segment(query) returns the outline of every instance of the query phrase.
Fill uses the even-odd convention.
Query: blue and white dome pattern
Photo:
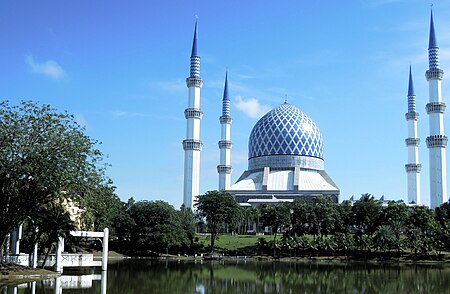
[[[287,103],[285,103],[265,114],[256,124],[250,134],[249,145],[249,159],[260,156],[281,155],[291,155],[308,156],[323,159],[323,139],[319,129],[309,116],[299,109]]]

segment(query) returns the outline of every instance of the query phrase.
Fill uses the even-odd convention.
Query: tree
[[[380,201],[374,199],[373,195],[367,194],[363,194],[359,200],[355,202],[352,208],[353,213],[354,217],[354,224],[358,231],[356,237],[358,238],[359,244],[363,248],[368,246],[370,239],[374,233],[381,224],[382,218],[382,206]]]
[[[183,204],[178,212],[177,212],[179,216],[180,222],[184,236],[182,239],[187,241],[189,241],[182,244],[184,248],[190,247],[193,245],[195,234],[195,215],[190,208],[187,207]]]
[[[331,233],[336,231],[336,228],[340,228],[344,226],[340,216],[337,204],[333,202],[331,198],[322,196],[320,197],[316,197],[311,200],[297,199],[299,200],[294,201],[292,209],[293,213],[292,217],[293,231],[297,234],[301,235],[306,234],[312,234],[315,238],[318,234],[323,240],[323,236],[327,236]]]
[[[103,231],[107,226],[110,230],[110,235],[113,236],[116,234],[115,225],[115,220],[118,218],[122,208],[122,203],[119,198],[115,193],[115,188],[112,184],[111,180],[104,181],[100,178],[96,179],[95,178],[91,180],[91,185],[92,189],[80,200],[80,204],[84,210],[82,217],[84,228],[88,230]]]
[[[360,231],[364,234],[373,234],[381,223],[382,211],[382,206],[380,201],[376,200],[372,195],[368,194],[363,194],[361,198],[355,202],[353,206],[354,220],[355,224]]]
[[[22,102],[17,106],[11,106],[8,101],[2,101],[0,107],[0,247],[3,246],[7,234],[15,228],[27,218],[34,217],[36,209],[41,204],[53,202],[60,198],[70,197],[74,200],[83,196],[90,191],[89,179],[103,172],[97,166],[101,158],[101,152],[94,147],[98,143],[84,134],[84,129],[75,122],[74,117],[66,112],[60,113],[48,105],[38,105],[32,102]]]
[[[394,246],[397,250],[398,255],[402,248],[402,236],[405,232],[407,227],[407,222],[409,218],[409,210],[407,205],[401,201],[389,201],[387,206],[384,210],[384,224],[388,226],[395,237],[394,241],[393,239]]]
[[[447,250],[449,250],[450,248],[450,203],[446,202],[440,206],[435,209],[435,217],[440,226],[440,239],[441,241],[444,245]]]
[[[270,226],[274,235],[274,242],[275,242],[278,231],[283,229],[289,226],[291,222],[291,215],[290,206],[286,203],[278,203],[280,204],[268,205],[263,205],[261,208],[261,220],[264,226]]]
[[[182,244],[184,235],[179,217],[174,207],[166,202],[162,201],[138,201],[130,207],[129,213],[135,224],[132,230],[131,237],[131,241],[138,250],[143,251],[151,250],[158,252],[164,252],[173,246],[177,247]]]
[[[229,193],[225,191],[207,191],[204,195],[200,195],[195,206],[197,210],[198,217],[206,220],[208,230],[211,234],[210,250],[213,252],[215,241],[221,229],[225,228],[227,226],[233,226],[237,224],[240,218],[240,212],[239,205]]]
[[[413,206],[410,210],[407,229],[406,234],[408,247],[417,255],[417,252],[421,252],[422,254],[426,254],[434,249],[438,249],[435,245],[438,238],[438,224],[435,218],[434,211],[427,207],[423,206]]]

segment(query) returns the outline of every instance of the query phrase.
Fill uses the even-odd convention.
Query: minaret
[[[408,162],[405,166],[407,174],[408,203],[409,204],[420,204],[420,178],[421,164],[419,164],[419,149],[420,139],[418,138],[417,123],[419,116],[418,112],[416,112],[416,97],[414,91],[411,67],[410,65],[409,75],[408,96],[408,112],[405,114],[408,125],[408,137],[405,141],[408,149]]]
[[[447,201],[447,185],[446,162],[446,149],[448,138],[444,134],[444,114],[446,106],[442,101],[442,85],[443,71],[439,66],[439,48],[437,44],[434,27],[432,11],[431,14],[430,29],[428,55],[429,59],[429,68],[426,72],[426,78],[429,83],[429,102],[426,106],[426,110],[429,117],[429,126],[430,135],[426,140],[427,146],[429,150],[430,180],[430,207],[433,209],[438,206]]]
[[[225,190],[229,188],[231,184],[231,158],[230,160],[231,153],[232,143],[230,139],[230,131],[231,127],[232,119],[230,115],[230,100],[228,94],[228,89],[227,74],[226,72],[223,100],[222,116],[220,116],[221,132],[221,139],[218,143],[220,150],[220,165],[216,166],[219,174],[219,190]]]
[[[200,124],[202,116],[202,112],[200,108],[200,92],[203,82],[200,76],[200,58],[197,51],[197,21],[196,21],[191,55],[190,60],[190,75],[186,80],[187,86],[189,90],[188,103],[188,107],[184,113],[187,121],[186,138],[183,142],[183,148],[185,152],[184,173],[184,183],[183,204],[187,207],[192,209],[197,196],[199,195],[200,169],[200,155],[203,144],[200,139]]]

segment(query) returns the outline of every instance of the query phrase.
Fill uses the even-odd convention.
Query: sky
[[[247,167],[248,139],[252,128],[262,115],[283,103],[285,99],[308,114],[319,127],[324,138],[324,168],[341,190],[341,201],[367,193],[393,200],[406,200],[407,126],[406,120],[408,76],[410,63],[412,68],[419,120],[422,199],[425,204],[429,203],[428,151],[425,142],[428,131],[428,119],[425,109],[428,99],[428,85],[424,75],[428,65],[427,52],[430,15],[430,1],[410,0],[222,1],[59,1],[55,0],[25,1],[2,0],[0,7],[0,99],[16,104],[21,100],[31,100],[51,105],[61,111],[67,110],[84,126],[88,135],[103,143],[99,146],[110,166],[106,172],[117,188],[116,192],[124,202],[131,197],[137,200],[165,200],[177,208],[182,205],[184,152],[182,146],[186,130],[184,110],[187,106],[188,92],[185,81],[189,74],[189,62],[195,21],[198,16],[198,51],[201,58],[201,75],[204,84],[201,93],[201,107],[204,114],[201,124],[201,138],[204,144],[201,156],[201,193],[218,188],[218,178],[220,123],[224,79],[227,68],[233,121],[231,133],[233,143],[232,156],[232,182],[236,181]],[[433,4],[433,13],[442,70],[450,75],[450,1],[435,0]],[[444,103],[450,96],[450,82],[444,73],[443,88]],[[448,110],[445,114],[447,131],[450,119]]]

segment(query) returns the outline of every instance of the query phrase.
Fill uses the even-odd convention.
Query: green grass
[[[269,235],[219,235],[219,239],[216,240],[215,247],[219,249],[224,249],[230,251],[236,251],[236,250],[240,251],[246,248],[255,246],[255,245],[259,238],[264,238],[268,241],[273,240],[273,236]],[[203,242],[206,247],[210,245],[210,235],[202,235],[198,234],[195,236],[199,238],[199,242]]]

